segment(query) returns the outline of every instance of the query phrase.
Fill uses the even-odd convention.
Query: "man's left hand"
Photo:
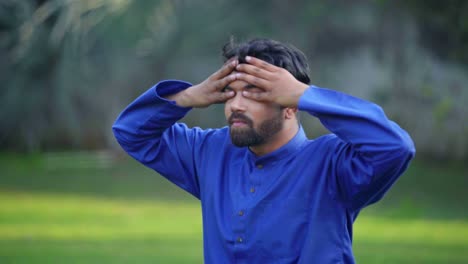
[[[242,80],[262,90],[257,92],[243,91],[242,94],[247,98],[252,99],[257,101],[270,102],[278,104],[285,107],[297,107],[298,102],[300,97],[309,86],[308,85],[297,80],[290,72],[283,68],[271,64],[259,59],[250,56],[246,56],[247,63],[237,65],[236,70],[237,70],[236,77],[237,80]]]

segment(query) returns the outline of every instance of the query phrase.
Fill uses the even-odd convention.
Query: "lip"
[[[234,119],[230,122],[232,126],[247,126],[247,122],[243,120],[239,119]]]

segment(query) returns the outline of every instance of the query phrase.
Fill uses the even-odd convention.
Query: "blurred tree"
[[[1,34],[0,51],[3,59],[0,65],[2,72],[1,79],[3,88],[0,94],[0,101],[3,110],[0,114],[0,147],[10,149],[32,151],[44,150],[50,148],[86,147],[91,148],[106,145],[106,133],[102,133],[105,118],[109,101],[103,101],[105,97],[104,90],[98,87],[106,80],[113,79],[116,69],[111,66],[122,57],[117,56],[121,48],[131,47],[143,37],[138,30],[148,22],[143,18],[138,19],[122,17],[122,12],[134,9],[141,14],[148,14],[146,7],[150,10],[163,1],[137,5],[125,0],[86,1],[41,0],[19,1],[7,0],[0,3],[0,30]],[[128,29],[127,35],[121,39],[121,29]],[[124,28],[116,28],[111,23],[123,24]]]
[[[468,1],[464,0],[449,0],[445,1],[429,0],[407,0],[400,1],[400,5],[408,9],[415,16],[419,23],[421,44],[439,57],[444,60],[450,60],[463,63],[468,66]]]
[[[159,79],[175,78],[198,82],[221,65],[220,48],[233,35],[240,41],[253,37],[268,37],[292,43],[305,52],[310,59],[313,82],[318,85],[336,88],[377,102],[383,106],[389,115],[409,130],[417,144],[418,154],[447,158],[468,158],[468,111],[464,105],[468,96],[466,86],[468,75],[460,63],[466,63],[468,49],[466,45],[467,19],[465,1],[387,1],[383,0],[329,1],[292,0],[288,1],[231,1],[227,0],[205,1],[171,0],[145,1],[123,0],[1,0],[0,5],[0,105],[0,149],[27,151],[83,148],[87,149],[109,147],[116,144],[111,135],[111,124],[123,107]],[[224,125],[222,106],[218,105],[206,110],[191,111],[184,121],[193,126],[211,127]],[[303,126],[316,135],[325,132],[319,122],[313,119],[304,119]]]

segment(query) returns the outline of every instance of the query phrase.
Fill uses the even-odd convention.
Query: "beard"
[[[260,123],[258,130],[255,129],[253,125],[253,121],[244,115],[239,113],[233,113],[229,118],[230,130],[230,134],[231,140],[233,144],[239,147],[254,146],[262,145],[269,139],[277,133],[283,128],[283,123],[281,111],[279,111],[277,115]],[[248,127],[236,128],[232,127],[232,119],[238,119],[244,121]]]

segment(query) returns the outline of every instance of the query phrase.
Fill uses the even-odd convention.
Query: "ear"
[[[298,110],[296,107],[289,107],[285,108],[285,110],[284,115],[285,119],[292,119],[296,117],[296,114]]]

